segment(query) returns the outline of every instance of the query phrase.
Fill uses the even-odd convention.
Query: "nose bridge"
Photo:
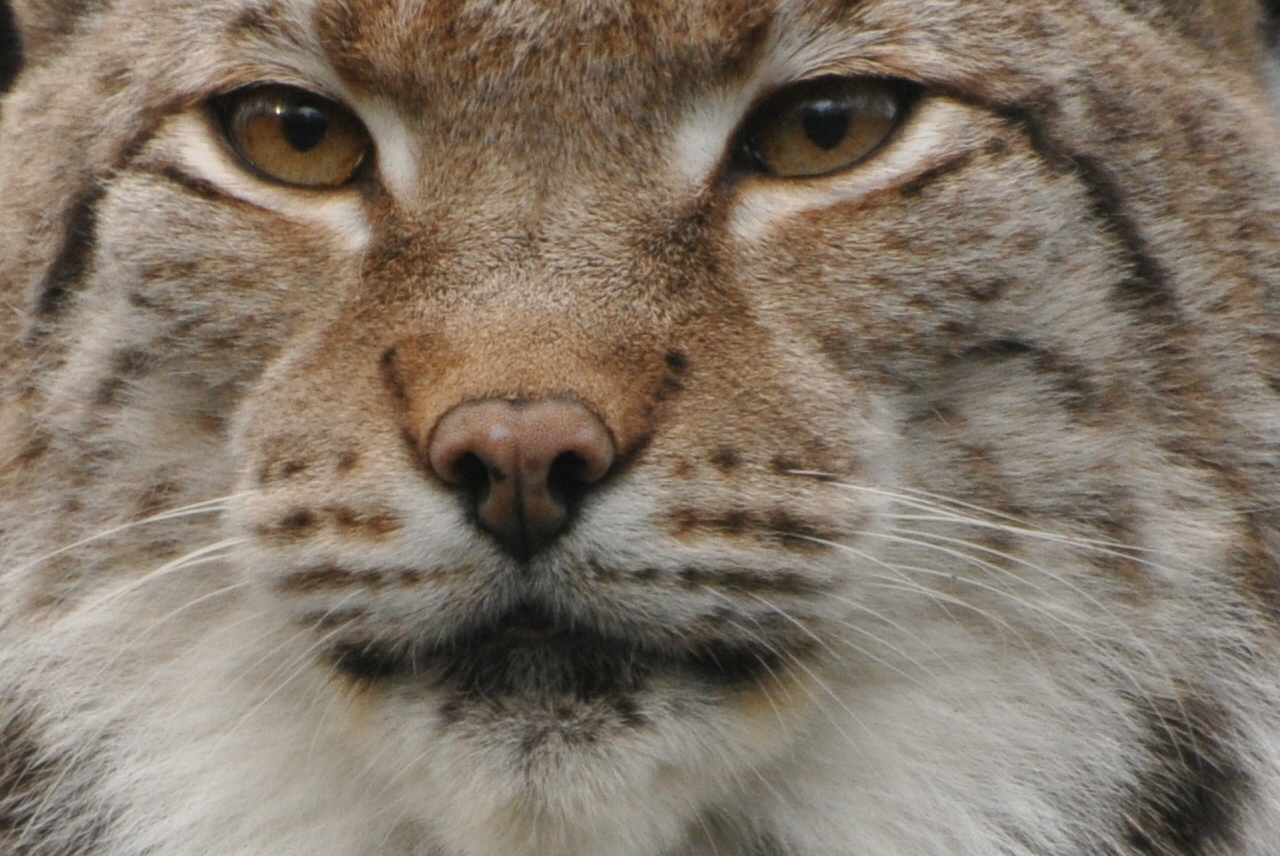
[[[399,401],[405,427],[423,444],[439,419],[460,403],[488,399],[525,400],[564,398],[579,401],[602,420],[623,454],[649,430],[653,390],[660,384],[666,343],[670,336],[662,313],[641,299],[619,296],[628,289],[592,275],[588,263],[578,278],[550,268],[532,252],[523,260],[492,265],[484,277],[457,279],[438,296],[407,307],[380,356],[383,380]]]
[[[643,241],[644,224],[622,204],[572,190],[535,199],[527,188],[493,204],[446,211],[448,199],[397,224],[386,245],[377,249],[366,272],[366,292],[381,295],[363,323],[381,343],[382,376],[399,401],[406,428],[420,444],[443,414],[462,402],[488,399],[537,400],[555,397],[578,400],[603,421],[623,455],[647,434],[669,366],[666,355],[673,347],[680,310],[667,293],[662,264]]]

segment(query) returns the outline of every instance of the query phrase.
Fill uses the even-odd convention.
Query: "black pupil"
[[[320,143],[327,132],[329,121],[324,111],[313,106],[305,105],[288,105],[278,109],[277,114],[280,119],[282,132],[290,145],[299,152],[308,152]]]
[[[800,109],[800,118],[805,134],[813,144],[824,150],[831,150],[843,141],[848,131],[850,118],[848,107],[836,101],[822,100],[804,104]]]

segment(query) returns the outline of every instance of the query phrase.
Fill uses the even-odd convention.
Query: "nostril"
[[[451,412],[438,422],[427,445],[427,456],[430,467],[440,479],[449,484],[469,488],[488,483],[491,476],[504,477],[510,473],[517,450],[511,442],[511,434],[508,415],[495,408],[475,405],[464,405]]]
[[[555,458],[548,470],[547,480],[548,492],[556,499],[572,505],[577,503],[590,484],[598,479],[590,478],[591,468],[586,458],[576,452],[564,452]]]
[[[425,450],[432,469],[442,481],[457,488],[467,497],[481,526],[495,536],[515,555],[527,557],[555,539],[568,525],[591,486],[603,479],[614,463],[615,449],[612,436],[598,416],[578,401],[557,399],[535,401],[498,399],[462,403],[439,419]]]
[[[504,476],[495,468],[487,465],[476,453],[464,452],[451,463],[441,475],[444,480],[459,487],[480,501],[488,494],[491,480],[500,479]]]

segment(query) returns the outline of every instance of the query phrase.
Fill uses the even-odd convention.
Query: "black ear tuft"
[[[7,90],[16,75],[21,63],[21,51],[15,18],[10,3],[6,0],[0,0],[0,94]]]

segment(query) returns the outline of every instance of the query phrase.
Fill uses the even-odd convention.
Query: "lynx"
[[[1280,854],[1280,146],[1266,8],[1243,0],[15,0],[0,118],[0,853],[15,856],[1261,856]]]

